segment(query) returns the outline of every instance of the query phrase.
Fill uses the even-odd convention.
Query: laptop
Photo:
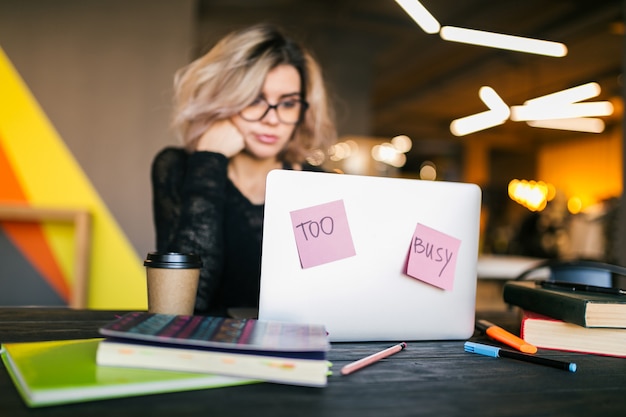
[[[477,184],[302,171],[276,170],[268,174],[263,233],[259,320],[324,324],[331,342],[383,341],[454,340],[470,338],[474,330],[481,191]]]

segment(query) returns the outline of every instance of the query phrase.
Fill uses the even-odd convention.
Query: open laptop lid
[[[265,207],[259,319],[325,324],[331,341],[380,341],[466,339],[473,333],[474,324],[481,190],[472,184],[312,172],[277,170],[268,174]]]

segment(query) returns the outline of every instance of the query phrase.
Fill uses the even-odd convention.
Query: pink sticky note
[[[307,268],[353,256],[356,254],[343,201],[343,199],[290,212],[297,247],[302,268]]]
[[[458,239],[426,226],[418,223],[411,241],[407,266],[407,275],[441,288],[445,290],[453,290],[457,256],[461,241]]]

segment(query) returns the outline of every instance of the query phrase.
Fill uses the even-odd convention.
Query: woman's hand
[[[211,125],[199,139],[196,148],[197,151],[206,151],[220,153],[230,158],[242,151],[245,145],[243,136],[233,123],[229,119],[225,119],[216,122]]]

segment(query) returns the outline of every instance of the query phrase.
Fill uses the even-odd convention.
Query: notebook
[[[262,255],[259,319],[292,322],[324,324],[331,342],[366,341],[453,340],[470,338],[474,328],[481,189],[475,184],[301,171],[275,170],[267,176]]]

